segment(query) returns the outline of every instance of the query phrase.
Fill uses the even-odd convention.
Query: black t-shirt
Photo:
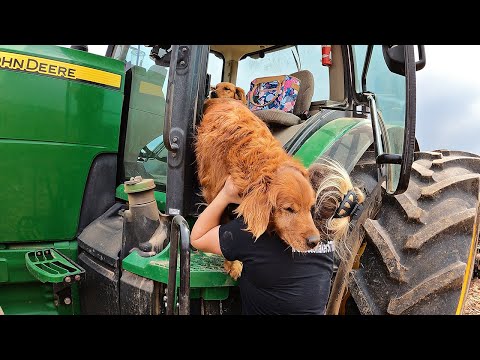
[[[242,301],[242,314],[290,314],[324,314],[328,299],[333,271],[333,243],[318,245],[314,251],[304,252],[294,252],[275,232],[270,235],[266,232],[255,241],[251,233],[244,230],[246,226],[241,216],[228,223],[220,226],[219,231],[220,248],[224,257],[229,261],[238,260],[243,262],[243,269],[239,284]]]

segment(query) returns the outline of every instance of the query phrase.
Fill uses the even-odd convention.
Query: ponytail
[[[310,166],[309,171],[309,176],[312,186],[316,193],[316,200],[312,216],[315,224],[320,233],[321,240],[326,241],[333,240],[338,257],[343,260],[350,251],[345,245],[345,239],[348,233],[350,223],[352,214],[345,213],[344,209],[350,209],[350,203],[343,208],[345,202],[349,202],[346,196],[352,201],[356,194],[356,201],[359,205],[365,200],[365,196],[359,188],[353,186],[350,177],[347,172],[338,162],[328,159],[323,159],[322,162],[316,163]]]

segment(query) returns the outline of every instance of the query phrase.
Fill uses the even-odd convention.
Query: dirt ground
[[[464,309],[464,314],[469,315],[480,315],[480,278],[473,278],[470,284],[470,288],[467,297]]]

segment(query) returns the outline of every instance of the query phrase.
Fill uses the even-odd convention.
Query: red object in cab
[[[332,64],[332,58],[331,49],[331,45],[322,45],[322,65],[325,66],[331,66]]]

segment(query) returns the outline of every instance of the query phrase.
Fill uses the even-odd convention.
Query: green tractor
[[[327,156],[340,162],[368,195],[363,210],[352,224],[349,240],[352,256],[338,263],[327,309],[327,314],[461,314],[473,270],[478,236],[478,215],[480,156],[469,153],[443,150],[421,153],[415,138],[416,71],[426,65],[424,47],[419,45],[417,62],[414,55],[414,46],[285,45],[111,45],[104,57],[89,53],[87,46],[0,46],[0,197],[3,209],[0,224],[0,309],[6,314],[232,314],[240,313],[239,293],[235,282],[224,272],[222,257],[203,253],[189,247],[189,230],[202,207],[192,145],[195,127],[202,119],[202,106],[212,85],[228,80],[247,91],[253,78],[294,73],[302,82],[293,115],[262,118],[287,151],[309,166]]]

